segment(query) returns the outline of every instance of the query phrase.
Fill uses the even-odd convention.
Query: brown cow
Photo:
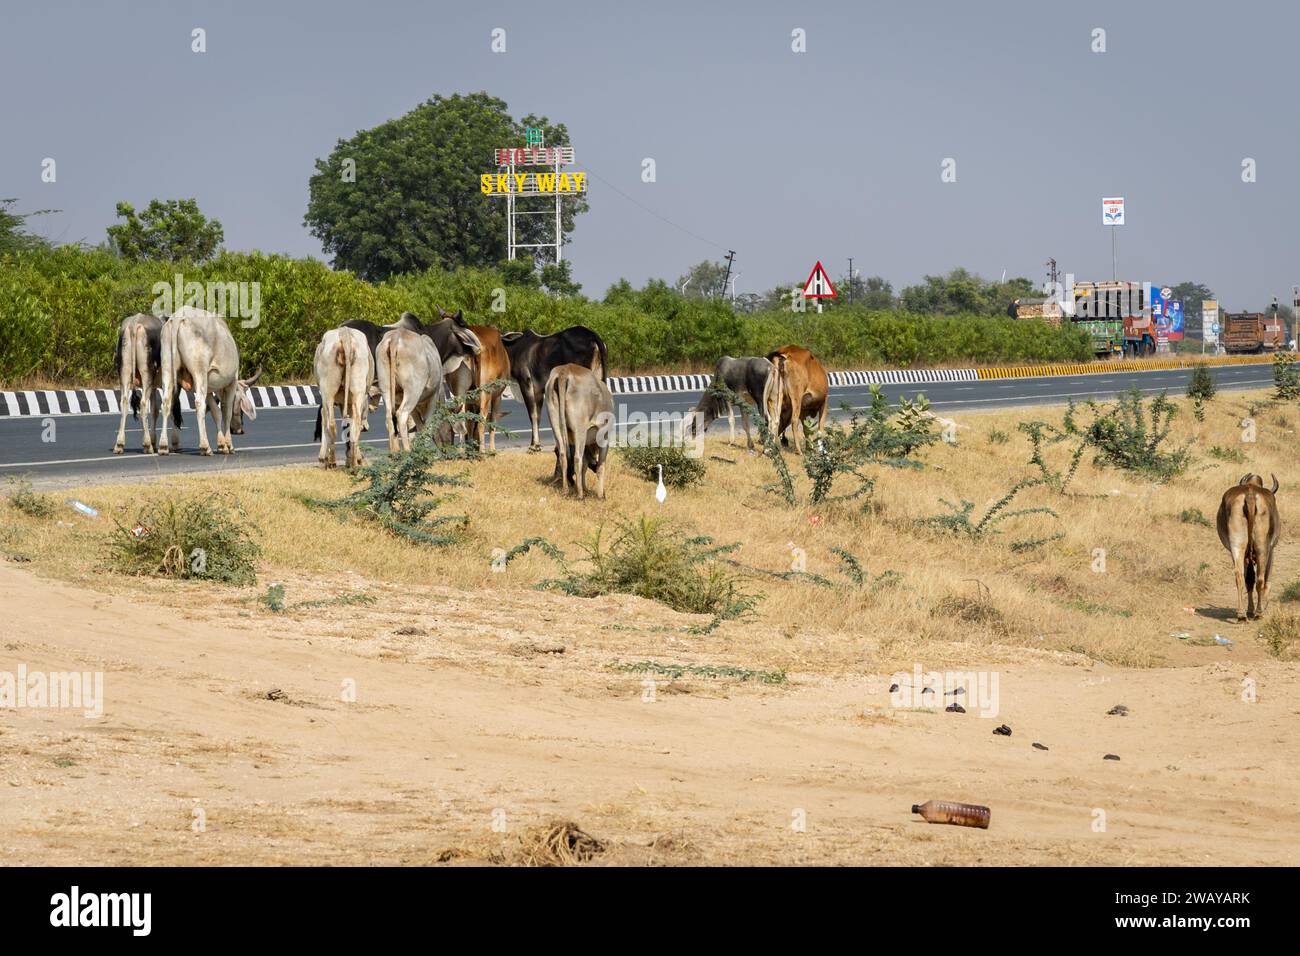
[[[799,454],[803,420],[817,417],[817,436],[823,435],[827,410],[829,379],[824,367],[811,351],[797,345],[789,345],[769,353],[765,358],[774,365],[773,374],[769,375],[764,395],[764,405],[769,423],[777,422],[773,437],[779,438],[790,426],[795,454]]]
[[[453,395],[459,396],[472,389],[482,389],[493,381],[508,381],[511,377],[510,357],[504,346],[500,331],[496,327],[472,325],[470,329],[482,345],[480,352],[463,366],[447,376],[447,383]],[[482,448],[484,423],[497,421],[505,415],[500,410],[502,397],[508,397],[508,384],[480,393],[477,412],[485,422],[467,422],[466,437],[477,441]],[[495,452],[496,431],[491,431],[487,438],[491,451]]]
[[[1248,474],[1224,493],[1217,517],[1218,537],[1231,554],[1238,597],[1237,620],[1244,623],[1248,617],[1258,618],[1262,615],[1267,598],[1274,549],[1280,534],[1280,524],[1275,496],[1279,486],[1274,475],[1271,489],[1265,489],[1261,476]]]

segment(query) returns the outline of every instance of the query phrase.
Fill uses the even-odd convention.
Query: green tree
[[[503,101],[481,91],[470,95],[436,96],[402,116],[340,141],[327,158],[315,161],[316,173],[309,179],[309,202],[304,222],[331,256],[334,267],[348,269],[371,281],[432,268],[492,267],[507,256],[505,202],[481,193],[480,175],[493,169],[493,150],[524,145],[526,126],[542,127],[548,146],[569,145],[567,127],[530,114],[515,122]],[[518,222],[518,241],[525,244],[553,240],[554,220],[548,216],[524,216]],[[585,193],[563,201],[562,230],[566,236],[573,231],[576,215],[588,209]]]
[[[832,300],[836,305],[850,305],[876,311],[890,309],[896,305],[891,282],[879,276],[864,277],[860,274],[855,274],[851,279],[843,275],[835,282],[838,299]]]
[[[31,213],[17,213],[10,208],[18,200],[11,199],[0,199],[0,254],[45,247],[49,244],[43,239],[26,231],[26,221],[30,216],[48,213],[53,210],[41,210]]]
[[[1184,327],[1187,332],[1200,331],[1203,327],[1202,305],[1204,300],[1215,297],[1213,291],[1206,285],[1190,281],[1185,281],[1171,287],[1173,298],[1183,302]]]
[[[921,314],[940,315],[973,314],[992,316],[1003,316],[1014,299],[1035,295],[1036,291],[1032,281],[1021,276],[1004,282],[992,282],[961,268],[956,268],[944,276],[926,275],[921,284],[904,288],[900,296],[904,310]]]
[[[554,295],[571,297],[578,295],[582,286],[571,278],[571,260],[563,260],[557,263],[547,263],[542,266],[540,276],[541,284]]]
[[[109,242],[120,255],[131,261],[187,261],[200,263],[215,256],[225,236],[221,223],[215,219],[210,220],[202,214],[194,198],[176,200],[152,200],[144,211],[138,215],[130,203],[118,202],[115,214],[126,221],[107,227]]]
[[[724,293],[722,286],[727,273],[726,264],[707,260],[703,260],[690,268],[686,273],[678,277],[674,287],[681,291],[685,283],[684,295],[688,298],[714,298]]]

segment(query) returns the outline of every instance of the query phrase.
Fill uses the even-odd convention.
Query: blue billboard
[[[1150,288],[1150,298],[1152,317],[1154,324],[1165,331],[1170,341],[1178,341],[1184,338],[1184,320],[1182,300],[1172,298],[1172,290],[1168,287],[1164,287],[1153,283]]]

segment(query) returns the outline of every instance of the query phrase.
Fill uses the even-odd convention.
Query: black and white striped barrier
[[[29,390],[0,392],[0,418],[104,414],[121,414],[119,395],[116,389],[73,389],[69,390]],[[976,369],[935,369],[931,370],[883,370],[830,372],[829,377],[831,387],[846,387],[873,384],[915,384],[978,380]],[[614,395],[687,393],[700,392],[709,387],[712,376],[707,374],[610,377],[608,383]],[[314,385],[285,385],[281,386],[254,386],[251,391],[256,408],[299,407],[315,407],[319,405],[319,393]],[[181,399],[182,410],[193,411],[192,393],[182,391]]]

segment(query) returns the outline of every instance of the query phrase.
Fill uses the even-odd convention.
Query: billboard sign
[[[1184,320],[1182,300],[1173,299],[1173,289],[1152,283],[1149,297],[1152,319],[1158,331],[1164,331],[1170,341],[1178,341],[1184,339]]]
[[[1125,197],[1102,198],[1103,225],[1116,226],[1125,225]]]

